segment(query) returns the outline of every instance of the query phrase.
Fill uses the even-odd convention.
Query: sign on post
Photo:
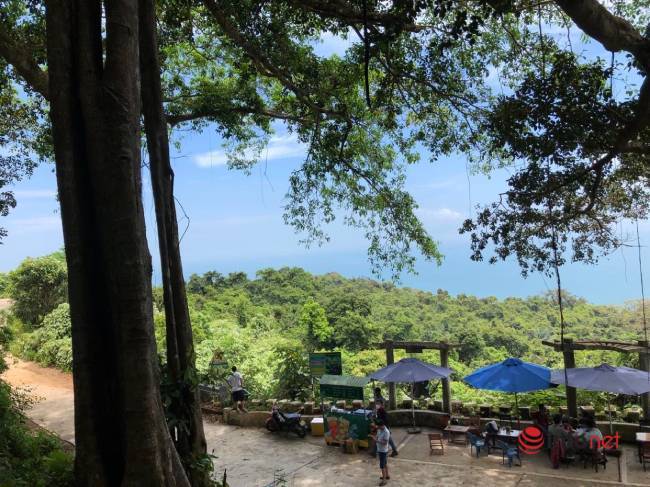
[[[320,377],[324,375],[342,375],[342,361],[340,352],[314,352],[309,354],[309,363],[311,375],[314,377]]]

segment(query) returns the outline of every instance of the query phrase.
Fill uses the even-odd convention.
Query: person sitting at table
[[[485,424],[483,436],[486,438],[486,444],[492,444],[490,445],[495,448],[497,435],[499,431],[499,427],[496,421],[492,420]]]
[[[602,433],[597,426],[593,418],[587,417],[584,422],[584,428],[577,430],[579,431],[578,435],[579,445],[582,450],[602,450],[603,437]]]
[[[577,420],[564,416],[562,420],[562,425],[567,435],[566,443],[567,455],[573,455],[577,448],[577,435],[575,429],[577,426]]]
[[[534,423],[538,426],[543,433],[545,440],[545,446],[550,449],[550,445],[548,441],[548,437],[549,417],[548,412],[544,404],[539,404],[538,412],[535,414],[533,416]]]
[[[562,424],[562,416],[556,413],[553,417],[553,423],[549,426],[548,431],[551,461],[553,468],[557,469],[560,465],[560,463],[566,454],[566,442],[568,437],[568,433]]]

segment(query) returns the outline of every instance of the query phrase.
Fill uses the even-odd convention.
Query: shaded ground
[[[377,485],[379,472],[377,462],[364,451],[354,455],[344,454],[339,448],[326,446],[322,438],[309,437],[302,439],[269,433],[259,429],[243,428],[205,421],[205,431],[209,450],[217,457],[214,462],[219,476],[226,470],[231,487],[268,487],[275,478],[284,477],[289,487],[351,486],[360,487]],[[471,456],[468,448],[461,445],[445,445],[445,456],[430,456],[426,431],[418,435],[409,435],[402,429],[396,428],[394,433],[401,455],[388,461],[392,479],[389,486],[459,486],[539,487],[550,485],[560,487],[618,485],[618,471],[615,459],[611,459],[606,470],[597,472],[577,465],[552,471],[546,455],[524,456],[524,466],[511,468],[501,465],[501,456],[494,454],[478,458]],[[29,387],[31,392],[42,399],[27,413],[34,422],[70,441],[74,441],[73,419],[74,413],[71,375],[23,361],[9,358],[10,369],[1,377],[15,386]],[[623,474],[629,485],[650,485],[650,471],[646,474],[636,459],[634,447],[626,446],[625,450]]]

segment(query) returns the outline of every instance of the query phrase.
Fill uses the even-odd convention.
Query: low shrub
[[[20,334],[11,345],[11,351],[22,358],[35,361],[45,366],[52,366],[65,371],[72,371],[71,323],[68,304],[64,302],[43,318],[41,327],[33,332]]]
[[[6,383],[0,380],[0,486],[15,487],[64,487],[71,486],[73,482],[73,460],[71,455],[63,451],[57,438],[43,431],[31,431],[26,424],[22,409],[30,402],[21,394],[16,392]],[[0,372],[4,367],[4,361],[0,355]]]

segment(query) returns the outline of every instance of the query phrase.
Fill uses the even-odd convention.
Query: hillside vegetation
[[[562,367],[561,356],[541,341],[559,339],[558,308],[552,293],[526,298],[481,298],[465,295],[452,296],[443,289],[433,293],[365,279],[349,279],[335,273],[317,276],[298,268],[261,269],[253,280],[243,273],[222,274],[214,272],[191,276],[187,285],[199,373],[202,381],[219,381],[227,370],[210,367],[214,354],[239,367],[253,396],[259,398],[286,397],[298,391],[298,395],[309,396],[311,385],[307,364],[307,352],[315,350],[341,350],[346,374],[364,375],[386,364],[384,351],[372,349],[372,344],[387,338],[398,340],[418,339],[451,342],[460,346],[451,353],[451,365],[458,379],[475,368],[513,356],[551,367]],[[637,341],[643,334],[638,306],[635,302],[625,306],[598,306],[566,293],[564,297],[567,337]],[[71,368],[68,304],[58,304],[37,325],[27,324],[14,316],[9,319],[14,335],[12,350],[17,355],[67,370]],[[634,366],[638,357],[608,352],[577,352],[578,365],[595,365],[603,361]],[[452,383],[453,398],[475,402],[487,400],[510,401],[505,396],[474,390],[457,380]],[[164,355],[164,316],[161,289],[154,289],[156,334],[161,361]],[[559,389],[522,397],[523,402],[563,403]],[[439,360],[438,352],[430,351],[417,355],[436,364]],[[598,394],[581,393],[581,401],[600,402]],[[13,282],[19,281],[20,268],[8,276],[10,295]],[[620,398],[624,404],[634,398]]]

